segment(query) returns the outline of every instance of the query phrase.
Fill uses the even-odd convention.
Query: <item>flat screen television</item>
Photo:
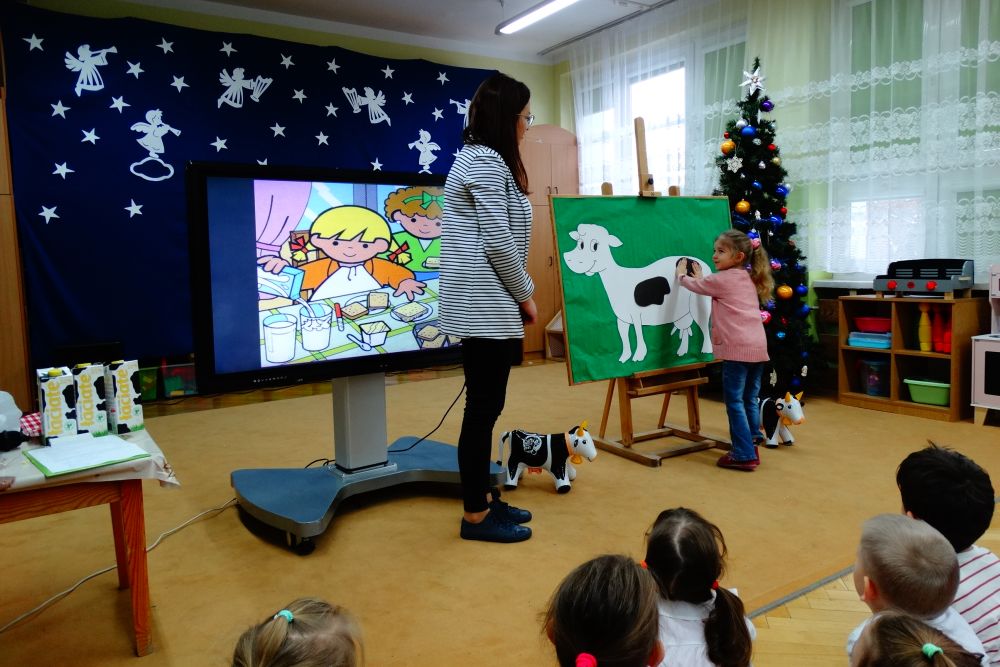
[[[187,180],[196,371],[199,389],[210,392],[278,386],[324,379],[456,363],[460,360],[459,341],[442,333],[438,326],[438,267],[444,176],[193,162],[187,166]]]

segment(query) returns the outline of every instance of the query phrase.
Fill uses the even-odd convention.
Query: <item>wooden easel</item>
[[[700,433],[700,419],[698,387],[709,380],[701,372],[708,363],[697,363],[665,369],[647,371],[609,380],[598,437],[594,438],[595,444],[602,450],[654,467],[661,465],[662,459],[716,447],[727,449],[731,447],[731,441]],[[635,434],[632,417],[631,400],[660,394],[664,396],[656,429]],[[653,189],[653,176],[647,172],[644,120],[640,117],[635,119],[635,130],[640,190],[640,196],[653,197],[661,195]],[[665,423],[672,393],[684,393],[687,403],[688,429]],[[618,392],[621,437],[617,440],[606,439],[605,434],[614,393],[617,386]],[[632,448],[635,443],[669,437],[679,438],[688,442],[673,445],[653,453],[640,452]],[[611,183],[603,183],[601,190],[604,196],[612,195]],[[680,192],[678,186],[669,186],[668,196],[678,196]]]

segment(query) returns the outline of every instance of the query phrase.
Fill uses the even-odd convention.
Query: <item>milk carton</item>
[[[82,433],[88,432],[95,436],[100,436],[108,434],[108,421],[105,396],[105,368],[103,364],[83,363],[75,365],[72,372],[75,384],[76,396],[77,432]]]
[[[114,434],[123,434],[143,429],[144,425],[138,364],[136,360],[124,361],[118,360],[107,365],[105,373],[105,389],[107,398],[108,420],[109,431]]]
[[[39,405],[41,406],[42,436],[45,442],[57,437],[75,435],[77,427],[75,404],[75,389],[73,377],[68,367],[39,368],[36,372]]]

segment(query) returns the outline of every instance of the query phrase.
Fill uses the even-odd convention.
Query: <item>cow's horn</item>
[[[791,396],[790,392],[786,392],[786,394],[784,398],[784,401],[787,403],[791,401]]]
[[[795,395],[796,400],[798,400],[801,402],[802,397],[804,393],[805,392],[801,391],[799,393]]]

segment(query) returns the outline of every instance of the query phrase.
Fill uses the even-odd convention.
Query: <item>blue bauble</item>
[[[803,304],[798,312],[799,316],[805,318],[810,314],[811,310],[810,306],[807,304]]]
[[[773,110],[774,106],[773,102],[768,99],[764,99],[760,104],[760,108],[765,112],[769,112]]]
[[[748,232],[747,231],[747,235],[752,241],[752,239],[759,238],[759,234],[756,230],[752,230]]]
[[[769,221],[775,226],[779,226],[783,221],[781,217],[776,215],[773,215],[769,217]]]
[[[786,332],[782,331],[778,331],[775,335],[779,340],[783,340],[786,336]]]
[[[758,190],[762,189],[762,184],[758,181],[753,181],[751,185],[752,185],[752,187]]]
[[[770,299],[764,304],[766,309],[772,312],[775,306],[775,301],[772,299]]]
[[[808,351],[803,350],[801,353],[801,357],[803,360],[808,359],[809,354]]]
[[[790,381],[790,383],[793,388],[798,388],[801,384],[801,380],[797,377],[793,377]]]
[[[800,272],[806,271],[805,270],[805,266],[800,263],[796,263],[795,265],[795,269]]]
[[[752,125],[748,125],[740,130],[742,136],[749,138],[756,136],[756,130]]]
[[[804,284],[801,284],[796,287],[796,293],[800,296],[805,296],[808,292],[808,286]]]
[[[778,186],[775,191],[777,195],[782,196],[782,197],[787,195],[788,193],[788,189],[784,186]]]

